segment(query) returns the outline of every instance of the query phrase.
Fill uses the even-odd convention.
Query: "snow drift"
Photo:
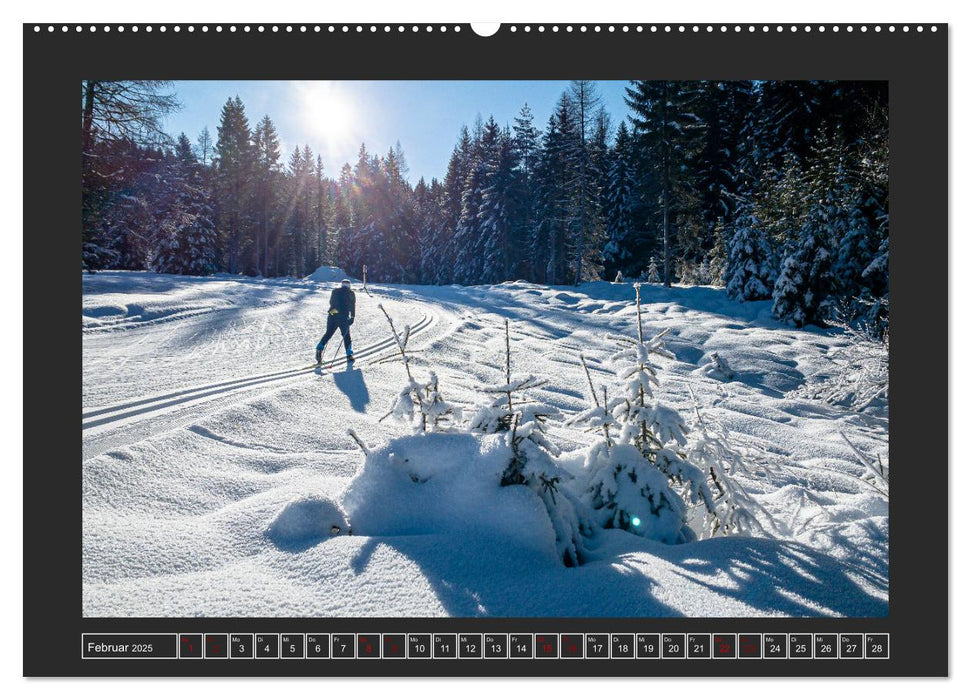
[[[341,268],[332,266],[320,266],[312,273],[303,279],[315,282],[339,282],[344,279],[351,279]]]

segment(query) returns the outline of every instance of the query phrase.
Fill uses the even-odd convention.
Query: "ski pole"
[[[344,340],[343,335],[342,333],[341,343],[338,347],[333,356],[332,355],[331,364],[335,361],[337,356],[341,349],[344,345]]]

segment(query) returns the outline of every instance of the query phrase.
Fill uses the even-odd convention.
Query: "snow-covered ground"
[[[616,382],[606,359],[617,349],[603,336],[637,332],[631,285],[592,283],[562,289],[522,283],[470,288],[373,285],[370,295],[357,288],[358,319],[352,329],[358,369],[313,369],[313,349],[323,329],[331,282],[230,277],[195,278],[139,273],[106,272],[83,277],[83,607],[86,616],[316,616],[601,616],[884,616],[888,610],[888,502],[862,480],[866,471],[840,433],[864,454],[887,461],[889,420],[883,403],[861,413],[788,395],[817,373],[832,371],[832,355],[849,341],[839,332],[789,329],[771,318],[770,303],[732,303],[721,289],[643,287],[645,331],[669,329],[666,342],[676,359],[661,359],[659,398],[690,417],[696,400],[706,420],[721,424],[759,467],[736,478],[765,510],[766,537],[720,537],[666,546],[619,530],[604,531],[591,546],[591,557],[580,567],[568,568],[549,556],[544,522],[516,500],[517,486],[491,500],[458,477],[433,500],[427,490],[398,501],[348,536],[342,505],[363,513],[361,490],[346,503],[348,487],[362,468],[363,454],[346,432],[350,427],[372,448],[410,430],[382,417],[405,380],[401,363],[385,362],[395,351],[379,302],[400,328],[411,325],[418,374],[435,368],[447,400],[469,408],[481,402],[480,387],[503,383],[504,319],[510,319],[513,370],[550,379],[534,396],[571,416],[588,407],[586,378],[577,358],[584,352],[597,384]],[[590,444],[591,435],[557,424],[550,434],[565,452]],[[713,351],[737,373],[731,381],[704,372]],[[447,449],[469,450],[468,469],[482,457],[456,437]],[[327,359],[339,350],[339,334],[326,349]]]

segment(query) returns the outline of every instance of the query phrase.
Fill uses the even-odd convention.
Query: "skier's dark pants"
[[[345,350],[347,355],[352,355],[352,348],[350,330],[350,321],[345,317],[340,317],[337,315],[328,316],[326,331],[317,346],[317,351],[323,351],[324,347],[334,334],[339,327],[343,338]]]

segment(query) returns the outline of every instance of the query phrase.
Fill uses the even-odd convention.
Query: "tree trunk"
[[[585,99],[583,90],[581,86],[580,111],[580,176],[579,189],[580,225],[576,242],[576,264],[574,286],[578,286],[581,279],[582,264],[584,241],[586,234],[586,209],[587,205],[586,196],[586,158],[585,133],[586,128],[585,115]]]
[[[671,287],[669,269],[670,271],[669,257],[670,259],[669,248],[669,190],[667,169],[665,166],[665,171],[663,191],[663,245],[664,267],[664,287]]]
[[[84,99],[82,129],[82,157],[86,158],[92,145],[93,137],[93,116],[94,100],[97,82],[89,80],[84,82]]]
[[[670,274],[669,218],[670,163],[670,146],[667,133],[668,117],[669,89],[667,82],[665,82],[663,91],[662,120],[661,138],[663,154],[663,176],[662,180],[663,196],[663,245],[664,267],[664,287],[671,287]]]

